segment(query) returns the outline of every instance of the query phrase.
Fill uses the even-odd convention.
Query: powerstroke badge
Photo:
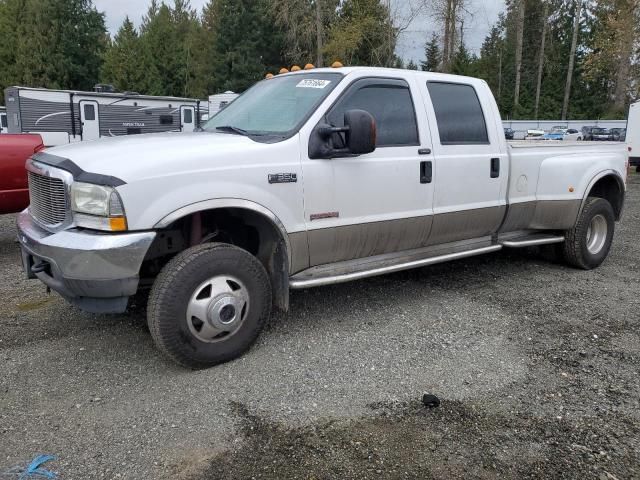
[[[297,183],[297,173],[276,173],[274,174],[268,174],[268,180],[269,184],[280,183]]]

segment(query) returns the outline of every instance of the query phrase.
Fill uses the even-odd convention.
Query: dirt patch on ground
[[[301,428],[291,428],[271,422],[249,412],[244,405],[234,403],[233,408],[241,421],[243,440],[238,448],[215,455],[205,473],[199,472],[187,479],[224,479],[267,478],[291,479],[444,478],[579,478],[633,478],[638,472],[635,467],[640,461],[633,439],[640,433],[636,422],[610,414],[588,419],[577,424],[558,418],[532,417],[523,412],[517,415],[499,415],[472,404],[444,400],[439,408],[426,408],[420,403],[372,406],[373,413],[370,417],[348,421],[328,421]],[[621,431],[620,424],[628,427]]]

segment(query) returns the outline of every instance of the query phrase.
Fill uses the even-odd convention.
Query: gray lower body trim
[[[432,223],[432,216],[422,216],[409,218],[313,230],[308,231],[310,266],[320,265],[358,258],[364,258],[391,252],[405,251],[427,245]]]
[[[509,232],[528,229],[534,217],[536,209],[536,204],[535,200],[530,202],[525,202],[512,204],[508,206],[506,217],[503,224],[500,229],[500,232]]]
[[[296,273],[309,267],[309,250],[307,232],[303,231],[304,232],[297,232],[288,234],[290,250],[290,263],[289,273],[291,274]]]
[[[545,229],[558,230],[566,230],[571,228],[576,224],[582,200],[559,200],[555,201],[537,201],[535,213],[528,228],[541,230]]]
[[[501,233],[523,230],[566,230],[572,228],[577,219],[581,204],[581,200],[554,200],[550,201],[535,201],[509,204],[505,220],[500,230]]]
[[[380,255],[404,252],[431,246],[441,246],[467,240],[491,236],[498,232],[505,233],[526,230],[568,230],[575,224],[580,208],[580,200],[561,200],[517,203],[511,205],[458,211],[434,215],[313,230],[308,231],[308,247],[304,243],[304,233],[289,235],[292,251],[292,264],[291,273],[301,272],[304,268],[331,264],[358,259],[366,259]],[[308,253],[309,262],[304,260]]]
[[[481,237],[494,234],[500,226],[504,218],[506,206],[498,206],[486,208],[457,211],[448,213],[438,214],[434,216],[432,232],[428,242],[429,245],[434,245],[447,243],[467,239]]]

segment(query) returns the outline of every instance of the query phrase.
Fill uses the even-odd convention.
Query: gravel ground
[[[623,223],[618,225],[611,255],[601,268],[587,273],[549,262],[531,252],[504,252],[338,286],[293,293],[290,314],[276,314],[254,348],[239,360],[206,371],[188,372],[165,361],[154,349],[141,312],[117,316],[90,315],[69,306],[54,294],[47,295],[42,284],[22,279],[13,215],[0,218],[0,475],[43,452],[59,457],[49,466],[65,479],[110,478],[198,479],[271,478],[578,478],[615,479],[640,478],[640,322],[639,313],[640,263],[636,246],[640,231],[640,175],[631,179]],[[419,403],[423,391],[439,395],[441,407],[428,410]]]

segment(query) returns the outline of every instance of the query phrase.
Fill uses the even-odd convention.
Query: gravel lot
[[[0,218],[0,474],[40,453],[56,454],[58,461],[47,465],[65,479],[110,478],[198,479],[271,478],[580,478],[613,479],[640,478],[640,335],[639,296],[640,176],[635,175],[630,182],[624,219],[618,226],[611,255],[602,267],[589,273],[551,263],[530,252],[504,252],[348,284],[293,293],[290,314],[276,314],[254,348],[240,360],[204,371],[190,372],[171,365],[155,352],[141,312],[117,316],[90,315],[69,306],[37,282],[22,279],[13,215]],[[428,410],[419,403],[423,391],[439,395],[441,407]]]

